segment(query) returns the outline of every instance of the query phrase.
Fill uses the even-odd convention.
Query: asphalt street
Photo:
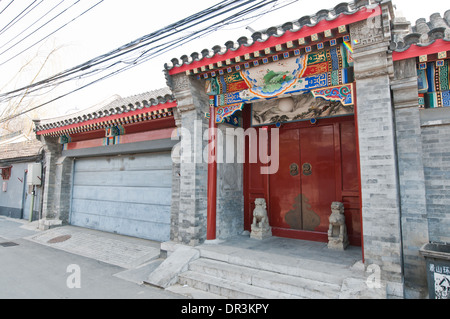
[[[121,278],[117,274],[127,271],[122,267],[47,246],[25,239],[36,233],[36,231],[25,229],[23,222],[0,217],[0,299],[179,299],[184,297],[160,289]]]

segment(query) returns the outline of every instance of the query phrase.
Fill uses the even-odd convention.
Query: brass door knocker
[[[291,164],[289,168],[290,170],[290,175],[292,176],[296,176],[299,174],[298,165],[296,163],[292,163],[294,164]]]
[[[308,176],[312,174],[312,167],[310,163],[304,163],[302,166],[303,175]]]

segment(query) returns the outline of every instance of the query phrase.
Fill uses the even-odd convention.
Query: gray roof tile
[[[95,106],[85,110],[69,115],[57,118],[48,119],[35,121],[35,131],[41,131],[84,122],[94,119],[110,116],[112,115],[125,113],[162,104],[169,102],[176,101],[170,89],[167,87],[160,89],[124,98],[119,97],[104,106]]]
[[[425,47],[433,44],[437,39],[441,39],[445,41],[450,41],[450,10],[447,10],[442,17],[440,13],[433,13],[430,17],[428,23],[424,17],[416,20],[415,25],[412,26],[411,23],[404,18],[394,18],[391,46],[392,51],[402,52],[408,50],[413,44],[421,47]]]
[[[243,36],[236,41],[227,41],[224,46],[218,45],[213,46],[212,50],[206,49],[202,50],[201,54],[194,52],[189,55],[184,55],[179,58],[181,59],[175,58],[171,59],[171,62],[164,65],[165,69],[168,71],[176,67],[180,67],[184,65],[188,65],[194,62],[200,61],[206,58],[211,58],[218,54],[222,55],[230,51],[235,51],[244,46],[249,47],[258,42],[265,42],[272,37],[282,37],[287,31],[296,32],[306,26],[312,27],[324,19],[328,21],[334,20],[343,14],[347,15],[351,15],[358,12],[362,9],[371,7],[383,1],[379,0],[354,0],[353,2],[345,3],[347,2],[339,3],[333,8],[328,10],[326,9],[319,10],[316,14],[311,16],[307,15],[299,18],[298,20],[285,22],[284,24],[270,27],[264,30],[253,33],[250,38]]]

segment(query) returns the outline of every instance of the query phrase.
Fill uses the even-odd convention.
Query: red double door
[[[246,205],[246,228],[248,228],[253,207],[252,202],[256,198],[262,196],[266,199],[269,219],[273,235],[278,236],[321,241],[326,241],[332,202],[337,201],[343,202],[346,209],[346,216],[352,244],[360,244],[359,187],[359,179],[356,154],[356,143],[354,122],[352,118],[330,119],[322,121],[321,124],[315,125],[303,122],[287,124],[279,129],[279,167],[277,172],[269,175],[261,175],[259,169],[261,165],[255,164],[246,165],[245,179]]]

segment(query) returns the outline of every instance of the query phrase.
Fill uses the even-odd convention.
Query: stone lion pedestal
[[[251,226],[251,232],[250,237],[252,238],[261,240],[272,236],[271,228],[269,224],[266,206],[266,202],[264,198],[256,198],[255,201],[255,208],[253,212],[253,222]]]
[[[345,250],[349,244],[347,230],[345,222],[344,207],[343,203],[339,202],[333,202],[331,206],[331,210],[332,212],[329,218],[328,243],[328,248],[335,250]]]

